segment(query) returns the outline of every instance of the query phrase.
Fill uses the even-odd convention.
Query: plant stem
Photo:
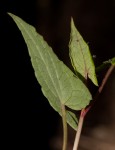
[[[61,106],[62,110],[62,116],[63,130],[63,146],[62,150],[66,150],[67,148],[67,128],[66,115],[66,110],[64,105]]]
[[[99,88],[98,93],[101,93],[103,89],[103,88],[107,81],[110,75],[114,69],[115,67],[114,65],[111,65],[106,74],[104,78],[100,87]]]
[[[80,119],[79,120],[78,127],[75,139],[74,143],[73,150],[77,150],[78,148],[79,141],[80,139],[81,132],[83,125],[84,119],[87,113],[91,108],[93,106],[89,106],[89,107],[85,109],[85,108],[81,110]],[[106,74],[102,82],[100,87],[99,87],[98,91],[95,96],[94,101],[96,100],[99,95],[102,91],[110,75],[111,74],[115,67],[115,65],[111,65]]]
[[[81,133],[84,120],[85,114],[84,115],[85,109],[82,109],[81,112],[80,116],[77,130],[75,139],[74,143],[73,150],[77,150],[78,148],[78,146],[80,138]]]
[[[111,65],[108,70],[106,74],[105,73],[105,77],[104,77],[100,86],[94,98],[92,105],[91,105],[87,108],[86,108],[85,112],[85,116],[87,114],[94,104],[97,99],[99,95],[102,91],[110,75],[115,68],[115,65]]]

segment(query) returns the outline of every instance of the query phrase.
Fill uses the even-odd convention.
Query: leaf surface
[[[55,54],[50,46],[44,40],[42,36],[36,32],[35,28],[24,21],[20,18],[10,13],[9,14],[13,19],[17,25],[21,32],[27,45],[32,64],[33,67],[35,72],[35,75],[41,87],[43,93],[48,100],[51,106],[61,115],[61,104],[67,106],[72,109],[79,110],[87,106],[92,98],[92,97],[88,89],[78,77],[75,77],[74,73],[61,61],[58,58]],[[77,119],[75,116],[72,112],[67,111],[67,122],[75,129],[77,126],[76,121],[77,123]]]
[[[110,59],[106,61],[105,61],[99,66],[96,68],[96,72],[98,72],[104,69],[105,68],[107,68],[110,64],[115,65],[115,57],[114,57]]]
[[[70,56],[72,64],[76,72],[78,72],[83,78],[87,79],[87,75],[97,87],[97,85],[98,85],[96,76],[95,71],[95,67],[93,62],[92,57],[90,53],[88,45],[86,43],[76,28],[74,24],[73,19],[71,21],[71,28],[70,41],[69,46],[70,52]]]
[[[111,60],[111,64],[114,65],[115,65],[115,58],[114,56]]]

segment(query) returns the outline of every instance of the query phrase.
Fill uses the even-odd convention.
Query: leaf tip
[[[100,86],[98,84],[97,77],[95,77],[94,81],[92,81],[96,86]]]
[[[74,23],[73,18],[72,16],[71,18],[71,24],[73,24]]]
[[[75,26],[74,21],[72,16],[71,18],[71,30],[75,28]]]
[[[12,17],[14,16],[12,13],[8,12],[7,13],[8,15]]]

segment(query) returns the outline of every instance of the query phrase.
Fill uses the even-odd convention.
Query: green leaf
[[[89,48],[86,42],[85,42],[80,34],[76,28],[74,24],[73,19],[71,21],[71,28],[70,41],[69,46],[70,52],[70,56],[72,64],[76,72],[78,72],[83,78],[87,79],[87,75],[90,78],[95,85],[99,85],[98,84],[95,71],[95,67],[93,62],[92,57],[90,53]]]
[[[107,68],[109,67],[107,66],[111,65],[109,63],[105,63],[103,62],[102,64],[97,67],[96,68],[96,73],[97,73]]]
[[[113,64],[114,66],[115,62],[115,57],[112,58],[108,60],[103,62],[103,64]]]
[[[28,24],[20,18],[10,13],[9,14],[13,19],[17,25],[21,32],[27,45],[32,64],[33,67],[35,72],[35,75],[41,87],[43,93],[48,100],[51,106],[61,115],[61,106],[62,104],[69,107],[69,108],[77,110],[80,110],[88,105],[92,97],[88,89],[87,88],[79,78],[75,76],[71,70],[61,61],[58,58],[53,52],[51,47],[46,43],[41,35],[37,33],[34,27]],[[72,127],[76,128],[75,125],[77,121],[75,117],[72,113],[67,112],[67,121]]]
[[[101,65],[96,68],[96,72],[98,72],[108,67],[110,64],[115,65],[115,57],[113,57],[113,58],[103,62]]]
[[[111,64],[114,65],[115,65],[115,57],[111,59]]]
[[[77,130],[76,124],[77,125],[78,124],[78,120],[76,116],[73,112],[69,111],[66,111],[67,114],[66,115],[67,122],[73,129]]]

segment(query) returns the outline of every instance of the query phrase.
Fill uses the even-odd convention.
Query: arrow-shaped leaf
[[[85,41],[84,41],[82,37],[76,28],[74,24],[73,19],[71,21],[71,30],[70,41],[69,46],[70,52],[70,56],[72,64],[76,72],[77,72],[83,77],[86,79],[87,77],[88,76],[92,81],[95,85],[98,85],[96,76],[95,71],[95,67],[90,53],[89,48]]]
[[[35,75],[40,85],[41,85],[42,91],[45,96],[49,101],[50,105],[61,115],[62,114],[61,109],[61,105],[63,105],[67,106],[72,109],[79,110],[87,106],[92,98],[90,92],[80,79],[76,77],[75,76],[71,70],[61,61],[58,58],[54,53],[51,48],[44,40],[41,35],[40,35],[36,32],[35,28],[28,24],[20,18],[10,13],[9,14],[13,19],[14,20],[21,31],[22,34],[27,45],[32,64],[35,71]],[[74,128],[76,128],[76,124],[77,120],[74,114],[67,111],[67,122]]]

